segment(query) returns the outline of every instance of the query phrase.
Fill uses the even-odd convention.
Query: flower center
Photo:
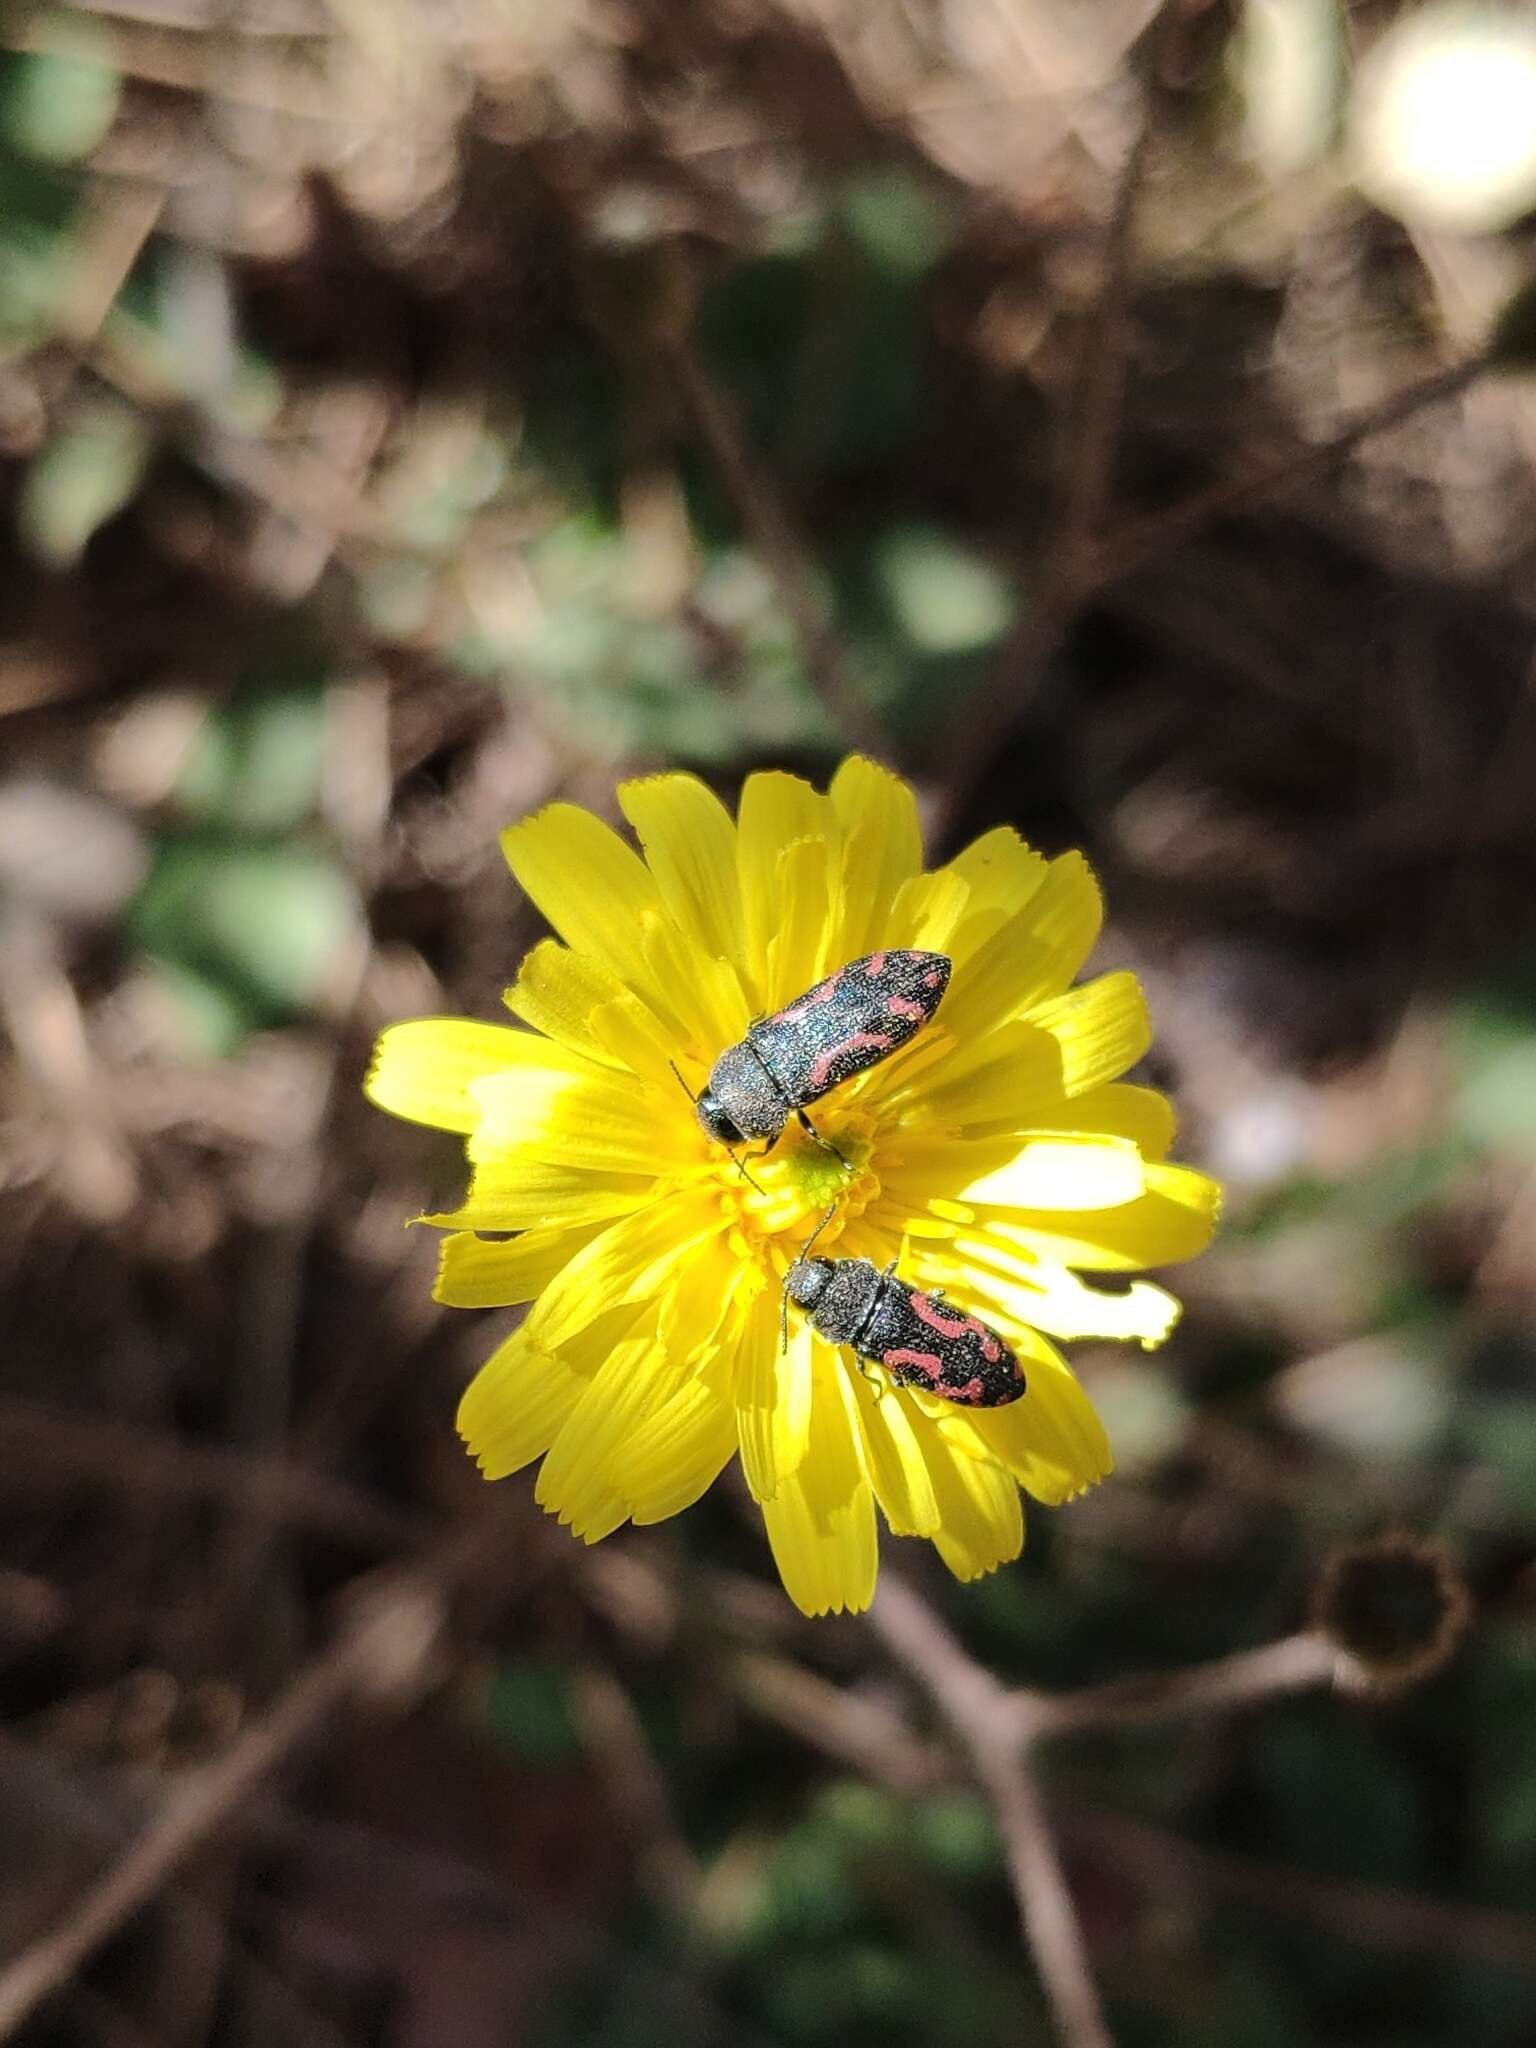
[[[866,1209],[877,1197],[881,1186],[874,1164],[874,1120],[855,1110],[844,1110],[836,1122],[818,1123],[816,1139],[792,1121],[770,1152],[743,1155],[750,1183],[727,1161],[721,1168],[721,1197],[740,1234],[744,1256],[768,1263],[776,1252],[792,1261],[829,1210],[836,1211],[818,1242],[818,1252],[836,1240],[844,1222]]]

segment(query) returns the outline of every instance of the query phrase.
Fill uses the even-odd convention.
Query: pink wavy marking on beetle
[[[891,1049],[892,1040],[887,1034],[856,1033],[828,1048],[819,1055],[813,1064],[808,1077],[808,1086],[814,1089],[829,1079],[835,1062],[844,1055],[868,1048],[884,1051]]]
[[[929,970],[922,978],[924,987],[935,988],[940,986],[942,979],[941,974],[936,970]]]
[[[908,1017],[922,1020],[926,1014],[921,1004],[899,995],[892,995],[887,999],[885,1007],[888,1014],[900,1017]]]
[[[837,993],[843,974],[839,972],[817,986],[793,1005],[776,1014],[775,1022],[796,1022],[808,1011],[817,1006],[833,1000]]]
[[[937,1382],[942,1375],[942,1361],[937,1355],[905,1349],[892,1349],[880,1355],[882,1363],[892,1369],[905,1366],[922,1373],[924,1377]]]
[[[979,1340],[984,1358],[990,1363],[996,1363],[1001,1357],[1001,1345],[991,1331],[976,1317],[945,1317],[936,1310],[930,1298],[921,1292],[913,1292],[909,1297],[910,1306],[922,1322],[948,1338],[956,1338],[967,1332],[975,1334]]]
[[[884,972],[888,956],[884,951],[870,957],[866,965],[865,972],[867,977],[872,979],[877,978]]]
[[[984,1393],[983,1381],[979,1377],[974,1377],[962,1387],[944,1388],[945,1398],[962,1403],[979,1403]]]

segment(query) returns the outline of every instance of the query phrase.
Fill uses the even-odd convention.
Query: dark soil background
[[[126,0],[0,14],[0,1955],[45,1966],[25,1995],[0,1959],[0,2036],[38,2048],[506,2048],[1012,2044],[1052,2038],[993,1819],[954,1742],[865,1623],[800,1621],[728,1486],[678,1522],[583,1549],[538,1514],[527,1475],[485,1490],[452,1435],[454,1403],[499,1322],[432,1304],[433,1244],[401,1219],[453,1198],[460,1148],[369,1111],[358,1088],[375,1031],[410,1013],[492,1015],[539,923],[498,859],[496,830],[557,793],[609,813],[622,774],[675,763],[733,791],[764,762],[822,775],[855,745],[914,778],[937,856],[1000,819],[1099,866],[1112,912],[1099,960],[1145,976],[1185,1156],[1229,1183],[1219,1244],[1175,1279],[1187,1317],[1162,1354],[1077,1347],[1121,1467],[1092,1497],[1033,1517],[1024,1561],[968,1590],[885,1548],[999,1678],[1054,1691],[1191,1665],[1303,1629],[1340,1548],[1405,1531],[1471,1600],[1471,1627],[1416,1685],[1272,1699],[1054,1742],[1039,1767],[1116,2042],[1134,2044],[1536,2044],[1536,1978],[1536,386],[1521,377],[1535,246],[1520,203],[1449,219],[1433,190],[1394,195],[1357,122],[1373,54],[1412,9],[1311,0],[754,0]],[[212,1795],[219,1815],[169,1874],[133,1865],[141,1828]],[[114,1867],[128,1891],[92,1932],[80,1904]],[[1433,1617],[1391,1614],[1409,1658]]]

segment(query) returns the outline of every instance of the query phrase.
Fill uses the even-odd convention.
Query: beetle
[[[934,1014],[948,985],[952,963],[946,955],[913,949],[886,949],[851,961],[773,1014],[753,1021],[743,1039],[719,1054],[696,1101],[697,1118],[708,1137],[731,1148],[759,1138],[775,1144],[792,1112],[813,1137],[818,1136],[804,1109],[838,1084],[871,1067],[907,1043]]]
[[[1000,1335],[983,1321],[949,1306],[941,1292],[913,1289],[894,1277],[895,1261],[881,1272],[866,1258],[808,1258],[809,1244],[784,1276],[784,1296],[808,1313],[817,1332],[833,1343],[847,1343],[862,1360],[883,1366],[896,1384],[915,1387],[961,1405],[981,1408],[1007,1405],[1026,1393],[1026,1378],[1016,1357]]]

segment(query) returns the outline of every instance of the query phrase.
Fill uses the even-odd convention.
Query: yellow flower
[[[442,1018],[399,1024],[382,1035],[366,1088],[381,1108],[466,1137],[474,1180],[462,1210],[427,1220],[446,1227],[436,1297],[466,1308],[534,1304],[464,1394],[458,1425],[487,1479],[543,1458],[536,1497],[587,1542],[693,1504],[738,1453],[787,1591],[806,1613],[864,1608],[876,1583],[876,1502],[892,1533],[930,1538],[955,1576],[968,1581],[1017,1556],[1024,1540],[1019,1487],[1047,1503],[1066,1501],[1111,1470],[1104,1428],[1049,1337],[1163,1340],[1179,1305],[1155,1284],[1104,1291],[1079,1273],[1121,1274],[1190,1257],[1209,1239],[1220,1195],[1211,1179],[1166,1159],[1174,1122],[1163,1096],[1116,1079],[1147,1050],[1149,1026],[1138,982],[1123,971],[1071,988],[1100,928],[1100,894],[1080,854],[1046,861],[1006,827],[985,834],[943,868],[925,874],[914,799],[906,784],[862,758],[844,762],[826,795],[782,772],[750,776],[735,820],[700,781],[674,773],[623,785],[618,798],[645,858],[590,813],[557,802],[502,836],[512,873],[559,934],[529,953],[505,1001],[529,1029]],[[790,1124],[771,1152],[748,1157],[754,1187],[703,1133],[670,1062],[697,1092],[716,1057],[750,1025],[858,955],[902,946],[948,953],[954,972],[937,1017],[897,1053],[822,1099],[815,1121],[852,1171]],[[1015,1404],[979,1411],[878,1381],[793,1314],[787,1350],[780,1345],[781,1276],[834,1198],[817,1255],[866,1257],[981,1314],[1015,1347],[1029,1387]]]

